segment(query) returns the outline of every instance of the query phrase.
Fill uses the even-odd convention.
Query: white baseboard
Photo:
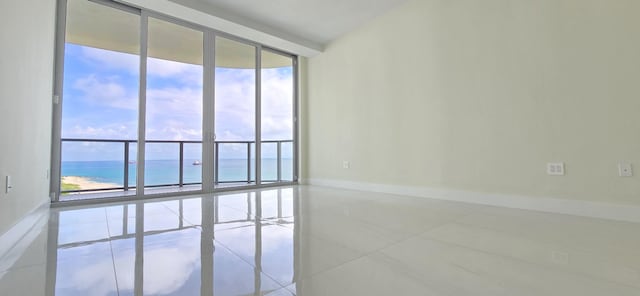
[[[42,226],[47,223],[49,215],[49,207],[50,203],[47,201],[39,206],[24,217],[16,224],[3,234],[0,235],[0,271],[7,270],[19,259],[22,254],[22,250],[26,249],[36,238],[38,233],[35,233],[31,230]]]
[[[349,189],[354,190],[375,192],[426,198],[486,205],[511,208],[546,212],[605,219],[632,222],[640,222],[640,206],[635,206],[598,202],[527,196],[486,193],[438,188],[393,185],[325,179],[306,179],[301,181],[302,184]]]

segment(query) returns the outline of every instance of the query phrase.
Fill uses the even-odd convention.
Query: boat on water
[[[197,165],[201,165],[201,162],[198,160],[197,160],[193,162],[192,165],[197,166]]]

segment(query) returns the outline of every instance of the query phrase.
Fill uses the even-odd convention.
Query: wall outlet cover
[[[548,175],[561,176],[565,175],[565,167],[564,163],[560,162],[561,163],[547,163],[547,173]]]
[[[633,175],[632,164],[630,163],[619,163],[618,166],[619,172],[619,176],[622,177],[632,177]]]

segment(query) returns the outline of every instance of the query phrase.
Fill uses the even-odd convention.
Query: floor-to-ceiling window
[[[262,158],[261,175],[263,183],[270,182],[294,181],[294,123],[292,119],[294,115],[294,73],[294,59],[290,56],[283,55],[273,51],[262,49],[261,54],[261,133],[262,147],[261,152]]]
[[[60,187],[66,199],[79,197],[70,193],[114,191],[131,191],[135,186],[135,160],[138,132],[138,95],[140,74],[139,70],[140,34],[140,15],[134,12],[114,8],[83,0],[68,0],[66,19],[64,58],[64,81],[62,86],[61,147],[61,174]]]
[[[252,42],[224,34],[205,27],[106,0],[60,0],[64,22],[59,24],[58,67],[65,70],[58,72],[55,95],[60,99],[60,106],[54,109],[54,140],[53,159],[52,192],[57,193],[53,201],[186,192],[208,192],[216,188],[241,187],[296,181],[295,150],[295,89],[296,57]]]
[[[256,181],[255,170],[256,116],[256,46],[250,45],[218,36],[215,41],[216,66],[215,71],[215,112],[216,166],[215,182],[217,186],[236,186],[252,184]]]
[[[290,187],[275,189],[200,197],[191,197],[161,201],[149,201],[92,208],[55,211],[48,234],[49,246],[48,250],[47,295],[266,295],[284,286],[295,284],[298,279],[295,273],[301,271],[300,255],[302,251],[300,237],[301,218],[299,214],[301,205],[297,191]]]
[[[170,191],[177,188],[183,190],[200,190],[202,181],[202,169],[201,165],[203,129],[203,76],[204,32],[154,18],[148,17],[147,50],[145,136],[145,191]]]

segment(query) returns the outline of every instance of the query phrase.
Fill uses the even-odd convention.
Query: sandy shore
[[[73,176],[63,176],[62,179],[62,183],[71,184],[79,186],[81,190],[92,189],[103,189],[107,188],[120,187],[118,184],[108,183],[95,182],[90,179],[85,177]]]

